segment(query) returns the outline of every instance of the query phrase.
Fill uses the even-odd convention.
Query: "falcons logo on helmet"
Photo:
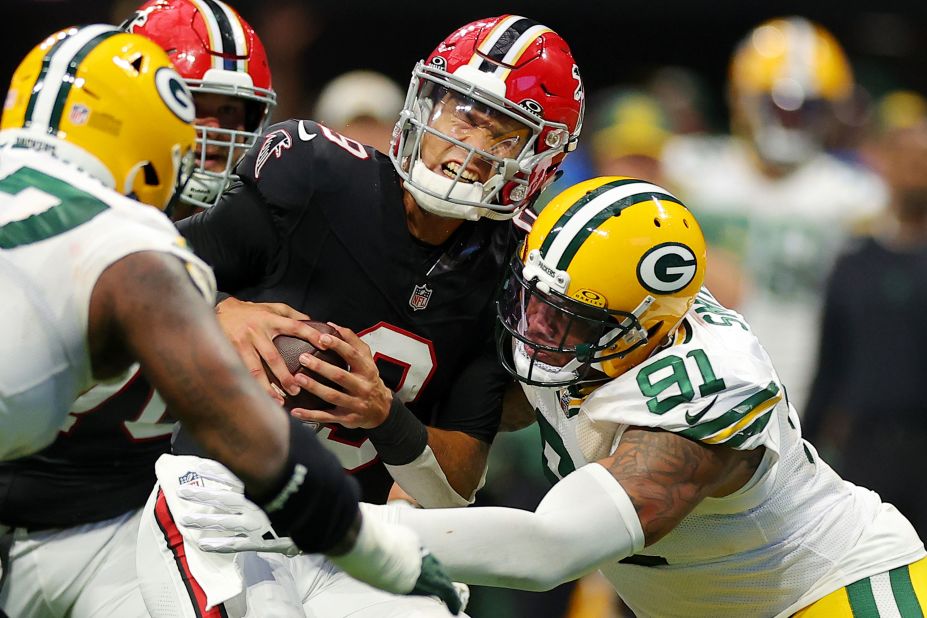
[[[255,178],[259,178],[261,170],[271,155],[279,159],[282,155],[284,150],[291,148],[293,141],[289,133],[283,129],[276,129],[268,134],[264,139],[256,159],[254,173]]]

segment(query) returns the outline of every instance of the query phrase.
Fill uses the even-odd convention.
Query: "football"
[[[341,390],[338,385],[299,364],[299,356],[304,353],[308,353],[324,361],[347,370],[347,365],[343,358],[334,351],[326,350],[320,350],[305,340],[285,335],[278,335],[273,340],[289,371],[294,374],[302,373],[327,386]],[[282,390],[279,382],[265,363],[264,368],[268,378],[284,397],[284,408],[289,411],[295,408],[302,408],[312,410],[329,410],[336,407],[307,391],[302,390],[296,395],[289,395]],[[309,320],[302,321],[322,333],[342,338],[338,332],[327,323]]]

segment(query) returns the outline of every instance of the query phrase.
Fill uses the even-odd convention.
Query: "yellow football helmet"
[[[801,163],[820,150],[822,143],[834,129],[837,107],[851,103],[854,86],[853,72],[841,46],[831,33],[819,25],[801,17],[770,19],[750,31],[735,50],[730,67],[729,90],[733,130],[750,141],[761,159],[772,164],[787,167]]]
[[[140,35],[129,34],[107,24],[65,29],[48,37],[28,54],[14,73],[0,123],[0,145],[48,151],[79,166],[119,192],[161,209],[166,208],[174,191],[186,181],[193,159],[195,109],[191,94],[164,51],[155,43]]]
[[[535,386],[561,387],[617,377],[647,358],[677,327],[703,284],[707,249],[698,223],[682,203],[665,189],[642,180],[622,177],[600,177],[574,185],[556,196],[541,213],[511,264],[510,272],[497,297],[497,315],[500,325],[497,349],[503,364],[516,379]]]

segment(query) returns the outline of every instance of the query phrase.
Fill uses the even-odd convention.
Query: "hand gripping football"
[[[291,374],[302,373],[324,385],[341,390],[337,384],[302,366],[299,362],[299,356],[304,353],[310,354],[321,360],[347,370],[347,365],[343,358],[335,352],[330,350],[320,350],[305,340],[285,335],[279,335],[272,340]],[[284,396],[284,408],[289,411],[295,408],[302,408],[312,410],[329,410],[336,407],[304,389],[296,395],[289,395],[280,387],[280,383],[265,364],[265,372],[268,378],[279,390],[278,392]],[[309,320],[302,321],[323,334],[328,334],[335,337],[342,338],[338,332],[327,323]]]

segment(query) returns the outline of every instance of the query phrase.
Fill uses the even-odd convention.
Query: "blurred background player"
[[[135,388],[140,368],[129,361],[137,357],[179,418],[187,418],[204,443],[271,498],[295,470],[294,458],[322,454],[311,463],[322,482],[314,498],[326,501],[325,517],[339,518],[322,546],[336,553],[352,547],[355,491],[310,434],[292,433],[288,450],[286,420],[247,375],[215,324],[209,304],[197,299],[196,286],[212,302],[215,287],[208,267],[194,258],[167,219],[103,187],[114,187],[162,210],[193,169],[193,99],[162,50],[149,40],[105,25],[61,31],[34,49],[14,76],[2,123],[3,169],[0,191],[9,196],[0,230],[7,281],[4,323],[10,330],[4,341],[1,409],[5,416],[3,457],[21,457],[0,467],[0,531],[2,535],[3,578],[0,607],[15,616],[147,616],[134,572],[139,509],[152,484],[154,459],[167,448],[163,401],[151,405],[151,387]],[[57,351],[53,370],[11,361],[28,349]],[[417,543],[411,538],[406,544],[406,563],[421,562]],[[49,288],[16,294],[26,277]],[[292,496],[307,514],[313,508],[299,490]],[[61,324],[39,317],[53,312],[67,317]],[[225,403],[236,406],[244,418],[221,409]],[[36,375],[52,376],[46,383],[34,384]],[[207,371],[214,389],[197,377]],[[52,442],[50,446],[33,457],[22,457]],[[190,355],[190,348],[213,353]],[[256,445],[249,438],[266,433]]]
[[[158,43],[166,51],[193,94],[196,111],[197,146],[195,171],[181,193],[172,213],[173,220],[185,218],[200,208],[207,208],[215,204],[221,193],[230,183],[235,165],[269,124],[276,97],[271,84],[271,74],[263,44],[251,26],[231,7],[220,0],[151,0],[141,6],[121,27],[127,31],[143,35]]]
[[[739,45],[731,60],[728,89],[733,137],[681,137],[667,144],[662,162],[667,181],[697,214],[709,241],[712,264],[727,262],[725,270],[709,274],[709,286],[723,303],[742,311],[764,342],[797,408],[803,409],[813,369],[820,292],[836,254],[855,222],[873,215],[886,202],[885,190],[878,177],[860,166],[839,160],[825,151],[827,145],[835,140],[855,103],[852,70],[838,42],[826,29],[802,17],[768,20],[750,31]],[[727,284],[735,268],[745,271],[746,286]]]
[[[927,483],[922,475],[910,473],[922,466],[924,447],[927,442],[927,414],[920,389],[927,367],[923,352],[927,343],[920,324],[927,309],[927,100],[912,91],[894,91],[884,96],[876,106],[875,125],[868,150],[872,162],[891,192],[888,206],[878,217],[871,234],[856,241],[838,259],[826,288],[818,350],[818,365],[806,415],[806,428],[809,436],[845,478],[878,491],[882,498],[897,505],[912,522],[923,539],[927,534]]]
[[[302,387],[337,405],[333,411],[297,411],[303,419],[325,423],[319,435],[360,483],[366,500],[384,503],[394,480],[425,508],[469,504],[482,481],[488,450],[498,428],[503,394],[512,381],[496,360],[493,341],[493,295],[517,235],[512,221],[552,179],[565,155],[575,148],[582,120],[585,91],[567,43],[548,27],[521,16],[505,15],[473,22],[455,31],[415,68],[388,157],[315,122],[292,120],[272,126],[236,168],[241,180],[213,208],[180,223],[182,233],[217,273],[220,289],[235,296],[218,304],[218,317],[258,375],[264,375],[262,357],[287,390]],[[406,599],[386,598],[310,556],[295,562],[306,611],[322,615],[408,615],[412,610]],[[271,337],[283,331],[345,355],[352,372],[330,376],[347,391],[343,395],[291,375],[272,354]],[[321,343],[318,333],[291,318],[306,314],[343,325],[346,342]],[[417,603],[417,611],[445,613],[439,606]],[[332,368],[312,366],[324,375]]]
[[[405,95],[394,81],[382,74],[367,70],[358,70],[342,74],[327,84],[322,90],[317,101],[313,118],[344,136],[373,147],[382,153],[387,153],[393,129],[404,103]]]

